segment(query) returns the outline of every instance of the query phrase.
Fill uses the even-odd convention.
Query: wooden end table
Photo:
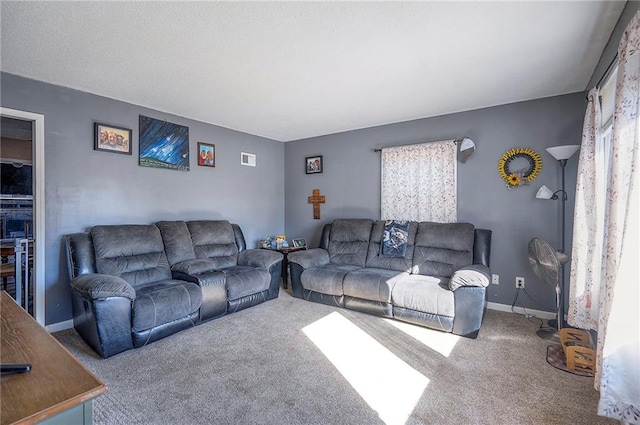
[[[283,281],[283,288],[286,289],[288,288],[288,262],[287,255],[290,253],[303,250],[307,250],[307,246],[303,247],[298,247],[278,248],[261,248],[263,249],[267,249],[279,252],[284,256],[282,263],[282,271],[281,273]]]
[[[1,405],[1,416],[0,423],[4,425],[14,424],[27,425],[38,423],[65,424],[92,424],[92,399],[105,392],[107,388],[99,379],[88,370],[24,310],[4,290],[0,294],[1,363],[31,363],[30,372],[4,376],[0,379]]]

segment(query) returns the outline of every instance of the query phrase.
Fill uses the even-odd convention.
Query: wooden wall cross
[[[325,202],[325,196],[321,196],[320,194],[320,190],[315,188],[312,192],[312,196],[308,197],[308,202],[309,204],[313,204],[313,218],[316,219],[320,219],[320,204],[326,203]]]

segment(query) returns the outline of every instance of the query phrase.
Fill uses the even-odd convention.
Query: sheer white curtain
[[[604,206],[606,197],[608,158],[604,153],[611,144],[611,136],[605,142],[601,128],[601,114],[598,87],[589,91],[587,110],[584,122],[582,140],[579,159],[574,213],[572,258],[570,276],[570,292],[568,320],[571,325],[583,329],[597,329],[599,304],[601,262],[604,227]]]
[[[401,146],[382,149],[381,168],[382,179],[381,190],[381,219],[408,220],[442,222],[457,222],[457,176],[456,145],[453,140],[442,141],[412,145]]]
[[[592,101],[587,112],[583,148],[586,152],[581,152],[576,200],[570,293],[569,324],[598,330],[596,375],[594,385],[601,392],[598,413],[630,424],[640,424],[640,275],[638,265],[639,245],[638,223],[639,219],[638,198],[640,183],[637,168],[640,163],[638,141],[640,134],[638,115],[640,91],[640,13],[636,13],[624,32],[618,51],[618,71],[616,79],[615,110],[613,126],[613,136],[604,152],[598,152],[598,140],[607,144],[606,135],[598,134],[601,124],[594,116]],[[606,190],[604,194],[598,191],[598,157],[608,153],[610,157],[606,173]],[[594,177],[582,175],[591,172]],[[586,124],[593,122],[595,129]]]
[[[605,209],[607,216],[605,235],[604,262],[602,275],[607,289],[599,295],[601,308],[599,326],[603,333],[599,340],[603,342],[601,372],[599,414],[617,419],[627,423],[640,424],[640,279],[638,271],[639,240],[638,235],[638,193],[640,186],[638,171],[640,151],[639,143],[640,51],[640,13],[638,11],[625,30],[618,51],[619,68],[617,77],[614,128],[611,157],[610,182]]]

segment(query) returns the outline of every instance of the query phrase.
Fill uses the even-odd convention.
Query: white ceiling
[[[1,2],[1,71],[77,89],[280,141],[292,140],[585,90],[625,2],[596,1],[574,2],[117,2]]]

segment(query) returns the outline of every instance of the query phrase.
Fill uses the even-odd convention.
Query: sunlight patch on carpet
[[[429,379],[410,366],[349,320],[336,311],[302,329],[305,334],[322,352],[371,408],[375,410],[384,422],[391,425],[404,425],[418,402],[429,383]]]
[[[430,348],[448,358],[461,336],[426,328],[390,319],[383,319],[383,320]]]

